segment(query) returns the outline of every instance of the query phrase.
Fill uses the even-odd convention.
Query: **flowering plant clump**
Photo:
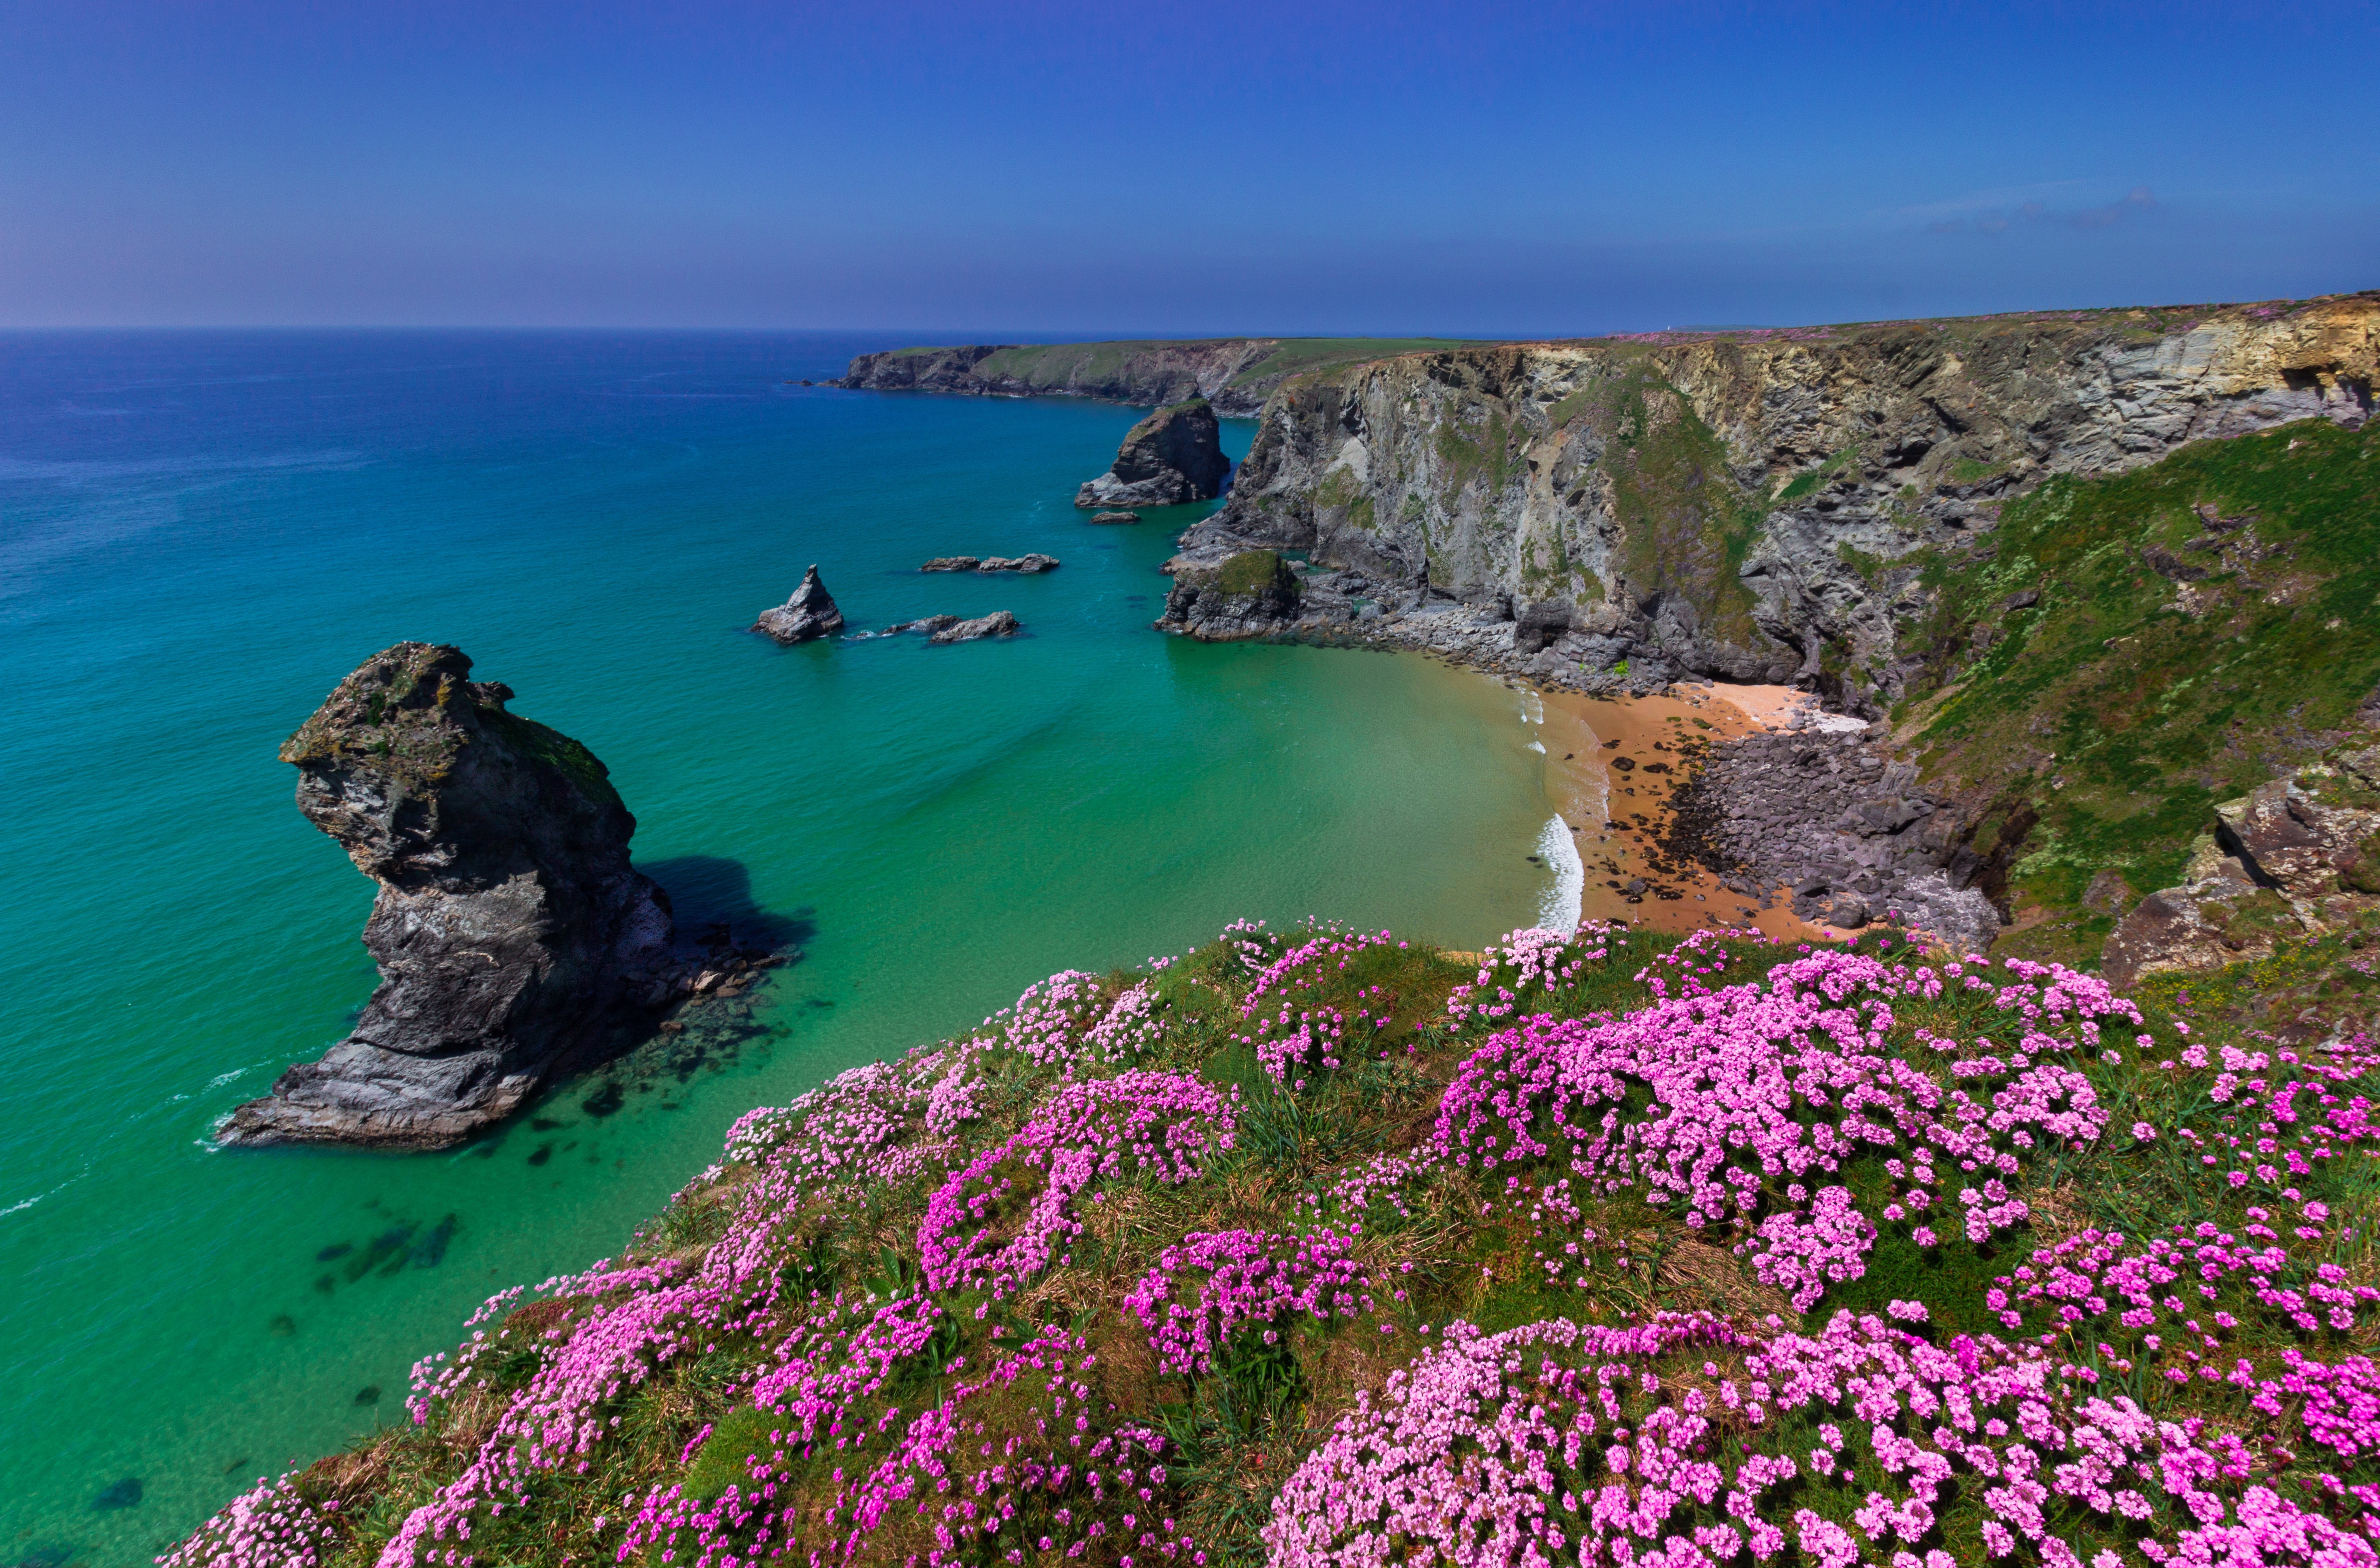
[[[415,1367],[408,1428],[243,1494],[164,1560],[167,1568],[1221,1568],[1755,1564],[1919,1568],[2380,1568],[2379,1051],[2359,1035],[2312,1046],[2139,1004],[2058,966],[1770,942],[1753,932],[1516,931],[1477,963],[1376,932],[1246,924],[1135,976],[1053,975],[970,1034],[856,1070],[730,1128],[725,1150],[618,1259],[489,1297],[455,1349]]]
[[[2006,1059],[1985,1039],[1962,1041],[1918,1030],[1916,1061],[1891,1051],[1895,1003],[1940,994],[1933,972],[1897,970],[1866,956],[1827,951],[1776,966],[1767,986],[1706,987],[1697,966],[1683,970],[1688,993],[1604,1023],[1533,1016],[1491,1039],[1463,1064],[1440,1103],[1434,1150],[1459,1166],[1562,1173],[1553,1185],[1529,1188],[1513,1173],[1507,1189],[1537,1206],[1572,1203],[1572,1181],[1585,1197],[1633,1190],[1677,1211],[1689,1230],[1716,1232],[1804,1311],[1833,1283],[1860,1278],[1881,1222],[1906,1222],[1924,1245],[1935,1233],[1917,1218],[1940,1210],[1978,1244],[2026,1220],[2031,1210],[2008,1185],[2046,1145],[2092,1143],[2107,1121],[2091,1080],[2070,1061],[2096,1037],[2098,1016],[2139,1017],[2097,981],[2064,971],[2000,989],[1994,1002],[2032,1025]],[[1843,1184],[1862,1158],[1880,1164],[1887,1199],[1871,1217]]]
[[[811,1560],[834,1562],[889,1557],[924,1564],[1021,1561],[1160,1562],[1196,1556],[1195,1544],[1170,1513],[1178,1500],[1161,1459],[1167,1440],[1151,1427],[1123,1419],[1099,1382],[1097,1356],[1081,1337],[1051,1329],[999,1356],[982,1378],[961,1381],[912,1417],[894,1410],[834,1441],[830,1486],[815,1498],[802,1483],[821,1465],[820,1432],[773,1428],[732,1467],[735,1475],[715,1496],[698,1496],[680,1485],[653,1489],[623,1535],[622,1561],[640,1552],[701,1568],[771,1559],[807,1544]]]
[[[1538,928],[1514,930],[1482,954],[1475,979],[1454,987],[1447,999],[1446,1013],[1457,1025],[1496,1022],[1554,1005],[1594,969],[1609,962],[1615,951],[1628,947],[1627,928],[1588,919],[1573,934]]]
[[[1350,1240],[1327,1228],[1304,1235],[1240,1231],[1190,1234],[1179,1246],[1168,1247],[1123,1303],[1149,1331],[1162,1370],[1178,1374],[1210,1372],[1228,1337],[1245,1326],[1260,1324],[1264,1343],[1276,1343],[1281,1336],[1273,1325],[1286,1314],[1323,1320],[1371,1312],[1373,1279],[1353,1257]],[[1206,1276],[1190,1301],[1181,1300],[1185,1274]]]
[[[1457,1324],[1441,1347],[1390,1379],[1381,1402],[1360,1401],[1282,1488],[1264,1536],[1275,1568],[1388,1563],[1411,1554],[1466,1564],[1772,1562],[1791,1546],[1803,1562],[1949,1564],[2019,1554],[2060,1566],[2085,1561],[2060,1526],[2128,1540],[2151,1562],[2366,1564],[2380,1561],[2368,1536],[2259,1486],[2248,1449],[2198,1422],[2155,1421],[2131,1399],[2078,1391],[2040,1351],[1961,1335],[1944,1347],[1876,1317],[1844,1312],[1814,1336],[1776,1328],[1749,1336],[1711,1317],[1660,1314],[1638,1327],[1613,1330],[1554,1319],[1488,1337]],[[1945,1513],[1963,1496],[1977,1500],[1965,1552],[1943,1550]],[[2103,1568],[2128,1561],[2104,1548]]]
[[[1238,1010],[1251,1032],[1234,1038],[1252,1050],[1264,1072],[1275,1083],[1303,1089],[1305,1069],[1338,1070],[1360,1056],[1386,1057],[1384,1039],[1395,1022],[1396,997],[1386,985],[1361,983],[1366,954],[1390,953],[1402,946],[1388,932],[1354,934],[1322,926],[1304,942],[1289,945],[1257,973]],[[1316,992],[1326,992],[1337,1000],[1325,1002]]]
[[[166,1568],[315,1568],[331,1557],[342,1540],[334,1524],[335,1500],[320,1510],[298,1493],[293,1472],[271,1482],[261,1478],[254,1487],[233,1501],[190,1537],[156,1561]]]
[[[1225,1097],[1202,1079],[1137,1071],[1111,1079],[1066,1084],[1018,1133],[982,1153],[933,1194],[917,1234],[920,1266],[930,1288],[978,1287],[997,1297],[1010,1294],[1063,1255],[1068,1241],[1084,1229],[1075,1204],[1095,1183],[1122,1175],[1142,1175],[1172,1185],[1196,1178],[1209,1151],[1231,1149],[1233,1117]]]

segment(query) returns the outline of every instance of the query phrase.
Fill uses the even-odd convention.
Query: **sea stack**
[[[601,1046],[623,1019],[682,990],[666,895],[629,865],[634,822],[599,761],[582,744],[505,710],[514,693],[501,683],[469,681],[471,661],[455,647],[404,641],[375,656],[345,679],[279,751],[299,772],[296,803],[380,888],[362,937],[382,977],[352,1033],[318,1061],[289,1067],[267,1097],[240,1106],[216,1134],[225,1144],[333,1143],[428,1149],[452,1145],[509,1114],[553,1074]]]
[[[1211,499],[1220,494],[1231,468],[1219,444],[1220,425],[1211,408],[1202,396],[1159,409],[1131,428],[1110,471],[1080,486],[1074,504],[1082,508],[1128,508],[1135,506],[1178,504]]]
[[[821,582],[817,565],[809,565],[795,593],[782,605],[762,612],[751,629],[769,636],[782,645],[790,645],[839,632],[844,626],[844,616]]]

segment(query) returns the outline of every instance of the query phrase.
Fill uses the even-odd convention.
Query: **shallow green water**
[[[1154,570],[1191,508],[1156,527],[1090,529],[1067,503],[1135,417],[1106,405],[889,396],[788,386],[885,341],[850,336],[0,335],[0,1016],[7,1113],[0,1131],[1,1562],[140,1562],[250,1481],[402,1415],[408,1365],[448,1343],[484,1295],[606,1256],[715,1156],[727,1123],[851,1064],[965,1027],[1057,967],[1105,967],[1188,947],[1235,918],[1332,917],[1470,945],[1536,918],[1551,878],[1526,859],[1551,808],[1513,694],[1413,658],[1271,647],[1200,647],[1148,631],[1167,584]],[[295,810],[277,744],[363,656],[404,637],[457,642],[533,716],[590,745],[638,817],[638,861],[673,892],[684,930],[715,918],[801,945],[727,1050],[646,1051],[557,1092],[500,1136],[447,1155],[213,1151],[208,1130],[230,1108],[339,1037],[375,978],[357,939],[371,888]],[[816,561],[856,628],[935,612],[1014,611],[1028,637],[937,650],[911,637],[780,650],[741,629]],[[1033,551],[1065,563],[1038,579],[918,577],[929,555]]]

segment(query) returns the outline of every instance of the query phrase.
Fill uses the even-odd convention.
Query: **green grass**
[[[2380,682],[2380,443],[2319,420],[2253,435],[2196,444],[2130,474],[2090,480],[2058,477],[2008,507],[1982,553],[1912,555],[1937,604],[1911,639],[1927,662],[1900,715],[1914,727],[1928,781],[2039,815],[2010,875],[2010,895],[2052,916],[2041,951],[2085,957],[2079,898],[2095,870],[2114,866],[2142,891],[2178,881],[2192,837],[2212,825],[2212,808],[2310,757]],[[2041,595],[2037,607],[2008,612],[2004,602],[2022,590]],[[2240,522],[2210,531],[2193,507]],[[1975,627],[1998,632],[1987,651],[1975,652]]]

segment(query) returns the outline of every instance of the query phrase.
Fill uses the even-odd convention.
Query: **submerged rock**
[[[763,612],[751,629],[766,634],[783,646],[829,636],[843,629],[844,617],[820,579],[816,564],[809,565],[796,590],[784,604]]]
[[[1098,513],[1088,519],[1091,524],[1108,526],[1137,524],[1142,520],[1138,513],[1127,510],[1110,510]]]
[[[1206,562],[1179,557],[1167,564],[1175,579],[1157,627],[1204,640],[1232,640],[1281,634],[1292,628],[1301,612],[1302,586],[1285,558],[1272,550],[1249,550]]]
[[[1002,610],[981,617],[965,620],[948,620],[946,624],[934,631],[929,640],[933,643],[945,644],[1014,635],[1021,629],[1021,624],[1012,613]]]
[[[388,649],[348,675],[279,752],[300,771],[296,801],[310,822],[335,840],[380,889],[362,937],[382,978],[350,1035],[317,1061],[289,1067],[267,1097],[240,1106],[216,1134],[225,1144],[334,1143],[407,1148],[443,1148],[509,1114],[549,1076],[598,1042],[621,1011],[664,1003],[684,987],[670,948],[674,924],[664,893],[629,865],[634,823],[599,760],[577,740],[506,711],[508,687],[468,679],[472,662],[455,647],[406,641]]]
[[[1177,504],[1210,499],[1220,494],[1231,467],[1219,444],[1220,425],[1206,399],[1197,397],[1156,411],[1131,428],[1110,471],[1080,486],[1074,504],[1082,508]]]

